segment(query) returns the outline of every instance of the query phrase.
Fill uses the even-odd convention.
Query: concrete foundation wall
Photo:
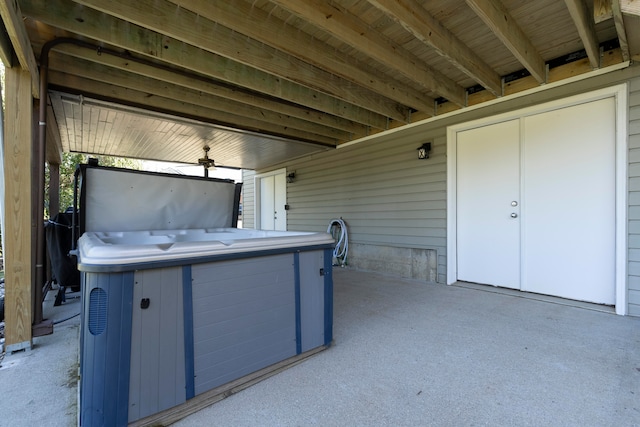
[[[359,270],[374,271],[401,277],[419,280],[433,283],[437,281],[438,274],[437,269],[437,250],[433,249],[401,248],[397,247],[361,244],[349,244],[349,250],[348,267],[354,268]]]

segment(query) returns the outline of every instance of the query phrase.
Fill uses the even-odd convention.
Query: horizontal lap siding
[[[242,177],[243,181],[242,194],[243,207],[242,220],[242,228],[255,228],[254,223],[255,218],[254,213],[255,196],[254,193],[254,183],[255,171],[249,170],[243,170]]]
[[[363,141],[348,147],[313,155],[294,161],[274,166],[296,172],[296,180],[287,186],[287,202],[290,206],[287,228],[291,230],[312,231],[325,231],[331,218],[342,217],[348,225],[350,241],[357,244],[437,250],[438,283],[446,282],[446,130],[448,126],[498,114],[537,104],[630,81],[629,143],[629,314],[640,315],[640,76],[640,67],[636,66],[625,70],[570,84],[546,91],[453,116],[373,140]],[[431,140],[433,147],[430,160],[418,160],[416,149],[423,143]],[[253,193],[253,180],[245,177],[245,204],[248,226],[252,226],[248,220],[253,212],[252,202],[247,197],[249,187]]]
[[[296,180],[287,188],[287,202],[290,206],[288,213],[288,230],[317,231],[326,230],[332,218],[342,218],[347,224],[350,243],[437,250],[445,254],[446,238],[446,144],[445,127],[430,134],[410,135],[399,134],[396,139],[384,142],[364,142],[345,148],[335,150],[322,156],[322,162],[315,159],[301,160],[288,165],[288,170],[296,170]],[[431,159],[418,160],[417,149],[425,141],[432,141]]]
[[[631,80],[629,87],[629,176],[629,209],[628,214],[629,222],[628,229],[629,237],[628,244],[629,248],[628,257],[629,262],[628,269],[628,285],[629,289],[628,300],[628,314],[640,317],[640,79]]]

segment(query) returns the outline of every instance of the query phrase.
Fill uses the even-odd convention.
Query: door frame
[[[447,127],[447,284],[451,285],[457,281],[457,140],[457,133],[463,131],[504,121],[523,118],[529,116],[602,99],[613,97],[615,101],[616,112],[615,121],[616,132],[615,139],[615,261],[615,309],[617,314],[624,316],[627,312],[627,177],[628,162],[627,158],[628,136],[628,88],[626,83],[606,88],[500,114]]]
[[[258,229],[262,219],[261,216],[261,179],[278,175],[282,175],[286,177],[287,171],[286,167],[268,172],[254,175],[254,198],[255,202],[254,207],[254,228]],[[287,220],[286,216],[287,214],[286,210],[283,210],[284,220],[285,224],[287,224],[286,220]],[[285,201],[286,199],[286,179],[285,182],[285,189],[284,187],[285,195]]]

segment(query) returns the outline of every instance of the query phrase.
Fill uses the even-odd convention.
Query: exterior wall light
[[[427,159],[429,158],[429,154],[431,150],[431,142],[425,142],[417,149],[418,151],[418,159]]]
[[[293,183],[295,179],[296,176],[295,171],[294,172],[290,172],[286,177],[287,181],[287,183]]]

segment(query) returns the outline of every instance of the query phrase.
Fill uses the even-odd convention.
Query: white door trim
[[[457,282],[457,184],[456,180],[457,172],[457,133],[462,131],[500,122],[524,117],[558,109],[611,97],[615,97],[616,113],[616,134],[615,138],[616,150],[615,162],[616,172],[616,198],[615,207],[616,211],[615,264],[616,313],[622,315],[627,313],[627,182],[628,110],[628,90],[627,83],[610,87],[498,115],[447,127],[447,285]]]
[[[254,198],[255,202],[254,205],[254,228],[258,229],[261,222],[261,193],[260,180],[264,178],[279,175],[286,175],[287,171],[286,168],[282,168],[264,173],[254,175]],[[286,211],[282,211],[285,216],[285,225],[286,223]]]

